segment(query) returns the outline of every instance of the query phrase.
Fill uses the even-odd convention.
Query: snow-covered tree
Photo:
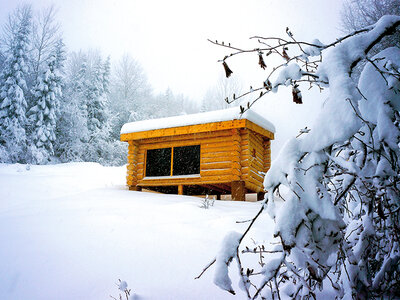
[[[105,157],[108,151],[106,150],[110,142],[110,131],[109,112],[107,102],[107,97],[110,71],[109,58],[104,63],[99,55],[95,55],[92,59],[91,68],[86,71],[88,71],[86,77],[87,79],[84,93],[86,97],[87,117],[87,124],[89,135],[88,144],[86,150],[85,160],[94,161],[102,161]]]
[[[386,36],[398,30],[400,23],[400,16],[384,16],[376,23],[325,45],[316,40],[311,43],[296,41],[290,29],[286,30],[288,38],[271,38],[255,37],[259,44],[253,49],[230,48],[235,51],[222,60],[227,77],[231,72],[227,63],[232,55],[252,52],[259,56],[259,65],[265,69],[264,59],[271,55],[279,55],[284,60],[282,64],[270,70],[265,81],[258,87],[244,94],[256,96],[245,106],[240,107],[242,112],[261,98],[286,86],[291,86],[294,103],[302,103],[301,87],[304,82],[308,85],[329,88],[329,95],[316,118],[313,128],[301,131],[301,135],[288,141],[266,175],[264,185],[268,195],[257,214],[243,233],[233,232],[226,236],[220,252],[205,270],[216,264],[214,283],[224,290],[235,293],[228,270],[233,260],[237,262],[240,279],[239,286],[249,298],[273,299],[290,298],[316,299],[320,290],[328,289],[339,299],[362,299],[384,297],[395,298],[400,297],[400,115],[400,48],[390,47],[373,56],[370,50]],[[252,227],[264,211],[275,220],[276,244],[247,244]],[[352,77],[354,69],[363,60],[368,61],[358,80]],[[276,196],[285,200],[276,207]],[[258,260],[258,264],[248,258],[247,254]],[[241,99],[243,94],[231,100]]]
[[[28,55],[29,39],[31,28],[32,11],[29,5],[17,8],[15,12],[11,14],[6,25],[6,61],[4,62],[3,69],[0,75],[1,88],[0,93],[0,147],[2,147],[2,152],[8,154],[9,158],[0,157],[0,160],[9,160],[13,162],[24,162],[26,159],[26,150],[27,140],[25,128],[26,124],[26,113],[27,105],[26,96],[28,89],[26,82],[28,71]]]
[[[112,117],[112,132],[111,136],[115,139],[119,139],[120,128],[129,120],[132,114],[131,120],[137,120],[145,118],[147,117],[143,115],[143,111],[147,105],[151,96],[151,89],[146,76],[140,64],[131,56],[127,54],[124,54],[114,67],[112,73],[110,85],[110,91],[109,98],[110,110]]]
[[[32,92],[32,96],[34,100],[35,105],[28,111],[29,121],[32,127],[31,142],[33,143],[31,149],[33,162],[38,163],[46,163],[54,153],[54,144],[56,140],[56,125],[59,112],[58,112],[60,101],[61,93],[62,78],[60,74],[64,58],[63,55],[63,50],[59,48],[63,45],[61,41],[56,49],[56,55],[52,56],[47,59],[48,67],[37,80],[37,83]]]
[[[54,56],[54,51],[59,43],[61,38],[60,33],[60,25],[56,21],[56,10],[54,6],[50,6],[36,13],[33,21],[31,49],[32,57],[31,61],[30,61],[32,73],[31,77],[33,82],[36,83],[38,77],[43,72],[42,68],[47,69],[48,67],[49,59]]]
[[[107,99],[110,71],[110,63],[109,59],[103,60],[98,52],[87,52],[73,53],[70,57],[67,69],[65,91],[62,101],[60,119],[57,129],[57,133],[59,140],[57,147],[57,155],[64,161],[93,161],[105,163],[113,158],[113,147],[110,137],[110,118],[109,107]]]
[[[343,5],[341,13],[343,30],[347,33],[360,29],[377,22],[383,15],[400,15],[400,0],[346,0]],[[373,53],[376,53],[385,48],[391,46],[400,46],[400,32],[395,32],[395,33],[384,38],[377,46]]]
[[[240,81],[236,78],[226,78],[225,76],[221,76],[215,85],[208,89],[203,98],[201,106],[201,111],[203,112],[215,110],[224,109],[229,107],[233,105],[239,105],[239,103],[235,102],[231,104],[228,103],[224,100],[226,99],[234,94],[239,96],[243,91],[242,85]]]
[[[55,152],[57,157],[64,161],[83,161],[82,155],[85,150],[85,144],[88,140],[89,135],[87,125],[87,109],[84,92],[85,90],[85,82],[87,66],[86,61],[86,57],[82,52],[70,54],[66,64],[64,86],[60,106],[60,116],[57,125],[57,140]]]

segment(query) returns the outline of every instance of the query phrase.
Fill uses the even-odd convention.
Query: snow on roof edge
[[[275,134],[275,128],[273,124],[255,112],[249,109],[240,117],[240,112],[238,107],[237,107],[227,109],[193,114],[170,117],[132,122],[124,124],[121,129],[121,134],[140,132],[159,129],[178,127],[185,126],[202,124],[240,119],[246,119]]]

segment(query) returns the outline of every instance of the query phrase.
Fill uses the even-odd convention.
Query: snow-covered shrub
[[[118,298],[114,297],[110,295],[111,298],[117,300],[131,300],[135,299],[134,294],[131,295],[131,289],[128,289],[128,285],[126,281],[122,281],[119,279],[118,278],[118,283],[116,284],[118,288],[119,291]]]
[[[207,194],[205,198],[201,198],[201,203],[200,208],[208,209],[212,206],[214,206],[215,200],[215,198],[210,198],[208,194]]]
[[[400,48],[390,47],[371,57],[371,50],[382,38],[395,32],[400,25],[400,16],[384,16],[375,24],[343,37],[328,45],[298,42],[287,28],[288,39],[257,38],[262,48],[244,50],[234,47],[234,52],[223,59],[224,70],[228,70],[227,60],[234,54],[253,52],[259,56],[259,65],[265,69],[263,53],[280,55],[286,62],[272,69],[260,88],[253,89],[244,95],[257,93],[255,99],[245,107],[241,107],[242,113],[256,101],[283,86],[292,86],[293,102],[302,103],[300,88],[303,81],[309,85],[329,88],[329,95],[315,121],[314,127],[286,143],[265,178],[264,185],[269,194],[260,210],[236,244],[236,251],[230,251],[230,260],[236,259],[240,276],[239,286],[244,290],[248,298],[279,299],[283,296],[293,298],[316,298],[319,291],[329,286],[337,298],[350,299],[359,299],[383,297],[400,297],[400,113]],[[267,212],[276,222],[274,234],[280,245],[264,245],[251,249],[241,244],[254,223],[263,212]],[[283,204],[278,210],[274,204],[274,194],[282,186],[286,187]],[[367,62],[358,82],[352,76],[353,70],[362,60]],[[243,257],[248,254],[263,258],[258,265],[247,264]],[[232,293],[232,285],[217,285]],[[231,282],[226,271],[224,282]],[[218,256],[206,269],[218,261]],[[305,51],[306,47],[312,47],[313,51]],[[217,274],[222,275],[217,265]]]

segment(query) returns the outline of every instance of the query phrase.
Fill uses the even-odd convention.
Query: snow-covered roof
[[[241,115],[238,107],[231,108],[222,110],[193,114],[162,118],[158,119],[154,119],[125,123],[121,129],[121,134],[124,134],[151,130],[169,128],[202,124],[240,119],[246,119],[275,134],[275,128],[273,124],[255,112],[249,109],[242,115]]]

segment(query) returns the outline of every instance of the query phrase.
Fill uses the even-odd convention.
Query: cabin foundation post
[[[178,185],[178,195],[184,195],[183,189],[183,185]]]
[[[231,184],[231,188],[232,200],[237,201],[245,201],[245,196],[246,192],[245,183],[244,181],[233,181]]]
[[[265,194],[265,192],[258,192],[257,195],[257,201],[259,201],[264,200]]]
[[[142,191],[142,187],[141,186],[131,185],[129,186],[129,190],[134,191]]]

